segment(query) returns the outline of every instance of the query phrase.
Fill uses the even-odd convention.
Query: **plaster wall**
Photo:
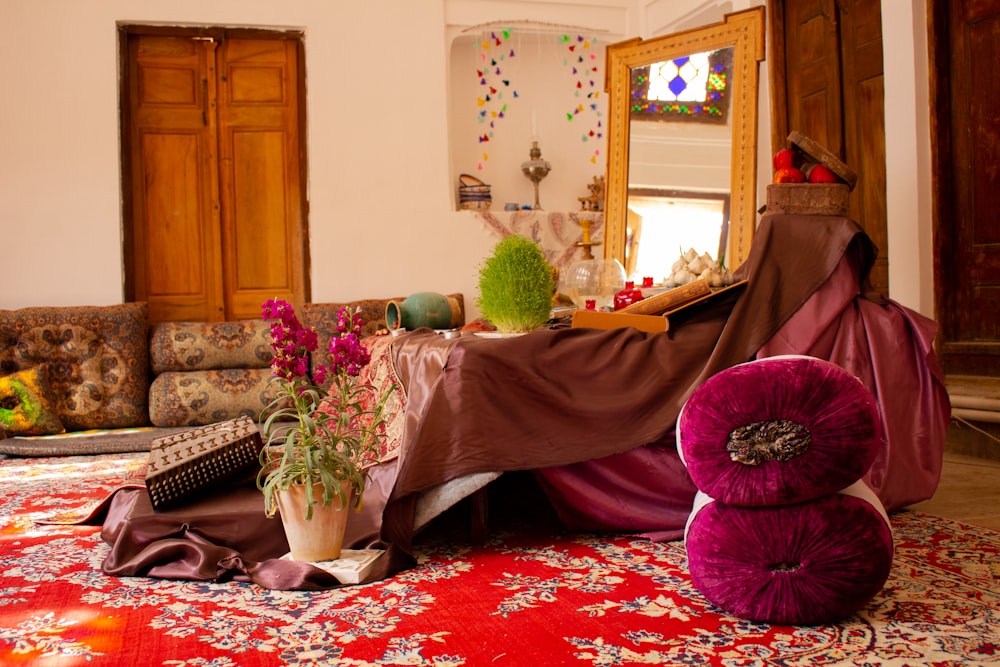
[[[713,20],[757,2],[701,0],[377,0],[369,2],[234,0],[93,0],[83,3],[60,0],[3,0],[0,9],[0,88],[0,227],[4,260],[0,264],[0,306],[111,304],[123,300],[118,119],[117,25],[121,22],[292,28],[305,31],[312,299],[319,302],[400,295],[423,290],[464,292],[473,317],[478,268],[497,240],[470,212],[454,210],[457,175],[468,169],[452,152],[451,56],[455,39],[470,27],[489,22],[520,20],[574,26],[613,37],[653,36]],[[886,32],[887,114],[893,115],[887,133],[891,297],[930,315],[932,308],[929,202],[912,194],[929,192],[926,102],[926,51],[922,8],[908,3],[883,3],[883,25],[908,27],[903,33]],[[565,194],[545,208],[572,207],[593,173],[581,166],[578,177],[568,166],[578,159],[553,145],[543,155],[566,174]],[[769,119],[766,88],[761,91],[761,146],[767,146]],[[770,176],[764,150],[759,159],[762,183]],[[526,136],[511,140],[517,152],[524,152]]]

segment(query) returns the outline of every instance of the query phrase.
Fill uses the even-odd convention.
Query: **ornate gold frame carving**
[[[734,47],[733,79],[730,83],[732,136],[731,165],[731,209],[726,264],[733,270],[747,258],[756,224],[756,165],[758,110],[759,64],[765,54],[764,7],[756,7],[745,11],[729,14],[719,23],[647,40],[637,38],[609,45],[606,52],[605,90],[609,95],[609,109],[605,219],[605,257],[625,262],[626,226],[630,129],[630,72],[632,68],[697,52]]]

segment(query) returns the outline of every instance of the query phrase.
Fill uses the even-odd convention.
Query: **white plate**
[[[504,332],[495,331],[491,332],[473,332],[476,336],[495,339],[515,337],[524,335],[525,332]]]

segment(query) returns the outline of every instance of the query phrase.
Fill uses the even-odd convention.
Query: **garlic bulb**
[[[700,279],[706,279],[711,287],[721,287],[732,283],[732,277],[730,271],[721,265],[706,252],[700,255],[691,247],[687,252],[683,253],[677,261],[672,264],[670,274],[664,278],[663,285],[668,288],[678,287]]]

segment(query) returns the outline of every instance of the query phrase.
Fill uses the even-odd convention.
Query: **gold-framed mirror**
[[[719,214],[719,246],[703,249],[717,258],[724,253],[726,266],[733,270],[747,258],[756,223],[756,206],[759,64],[765,57],[764,6],[726,15],[722,22],[648,40],[636,38],[607,46],[605,88],[609,96],[606,198],[605,205],[605,257],[616,259],[631,269],[626,253],[629,248],[638,249],[638,232],[630,233],[629,217],[639,218],[629,203],[639,204],[637,196],[657,190],[684,198],[697,198],[699,193],[726,201]],[[659,122],[640,120],[640,107],[633,100],[633,88],[660,65],[682,61],[695,54],[712,54],[726,61],[724,120],[715,119],[717,128],[712,134],[699,119],[669,119],[659,125],[667,130],[646,131],[640,123]],[[706,166],[703,173],[715,173],[699,182],[689,178],[702,167],[691,167],[674,174],[649,159],[650,150],[633,140],[641,135],[650,135],[649,145],[668,151],[671,143],[684,143],[698,150],[715,154],[718,164]],[[661,258],[667,269],[677,259],[676,245],[672,255]],[[690,114],[690,104],[674,104]],[[711,67],[723,67],[713,60]],[[674,138],[663,138],[668,131]],[[638,179],[640,170],[646,175]]]

